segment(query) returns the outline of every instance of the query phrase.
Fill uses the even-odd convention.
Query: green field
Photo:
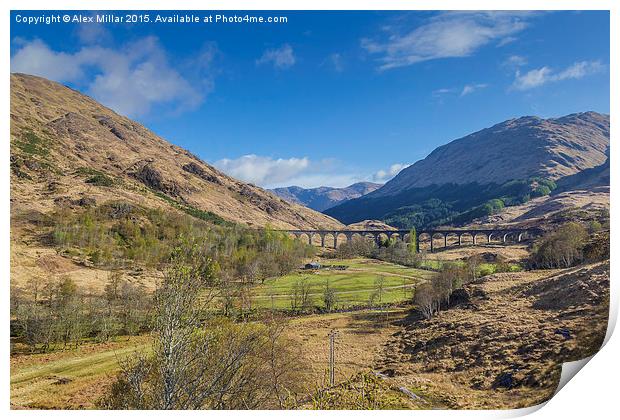
[[[298,281],[305,279],[310,289],[314,307],[324,307],[323,295],[327,285],[334,290],[337,297],[336,308],[344,308],[368,305],[371,297],[376,291],[376,282],[379,277],[384,277],[383,290],[381,304],[397,303],[411,298],[413,289],[416,284],[430,278],[433,274],[428,271],[406,267],[381,261],[360,258],[343,260],[330,259],[321,261],[322,265],[345,265],[349,268],[343,271],[323,269],[317,270],[303,270],[284,276],[268,280],[263,284],[254,289],[254,305],[262,308],[291,309],[291,292]]]
[[[432,270],[440,270],[446,262],[447,263],[456,264],[460,266],[465,265],[465,262],[461,260],[446,261],[438,260],[428,259],[421,262],[421,267]],[[481,275],[492,274],[497,271],[497,264],[493,263],[480,263],[479,266],[479,271]],[[524,270],[519,264],[512,263],[514,264],[509,264],[510,272],[516,272]]]

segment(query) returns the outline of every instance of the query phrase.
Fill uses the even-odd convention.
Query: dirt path
[[[335,291],[334,294],[338,295],[342,295],[360,293],[373,292],[377,289],[373,288],[374,289],[359,289],[348,291]],[[394,286],[387,286],[382,289],[384,290],[407,289],[411,289],[416,287],[419,283],[415,284],[411,284]],[[271,295],[254,295],[253,298],[264,299],[271,298]],[[311,293],[307,295],[309,296],[316,297],[323,296],[323,291],[318,293]],[[275,298],[288,297],[288,294],[274,294],[273,297]]]

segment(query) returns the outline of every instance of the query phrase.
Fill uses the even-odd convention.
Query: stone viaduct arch
[[[453,244],[461,246],[466,240],[474,245],[485,243],[491,243],[496,240],[504,244],[510,242],[520,242],[526,238],[537,236],[540,230],[534,228],[528,229],[518,228],[497,228],[493,229],[442,229],[422,230],[418,232],[415,251],[420,252],[420,241],[430,241],[430,251],[434,252],[438,241],[441,247],[447,247],[449,238],[453,240]],[[377,243],[381,242],[382,238],[398,238],[407,241],[410,234],[410,230],[281,230],[308,244],[312,244],[314,238],[318,235],[322,247],[326,247],[329,243],[326,239],[333,238],[333,248],[337,248],[340,243],[353,241],[353,237],[370,238]]]

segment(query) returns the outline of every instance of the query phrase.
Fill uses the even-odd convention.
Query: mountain
[[[530,116],[509,120],[453,141],[436,149],[425,158],[406,168],[384,186],[365,196],[345,202],[324,212],[347,224],[366,219],[380,219],[392,225],[404,228],[466,223],[472,219],[496,213],[508,206],[523,204],[532,198],[548,195],[560,185],[576,186],[580,183],[592,187],[610,182],[604,171],[609,149],[609,116],[592,112],[585,112],[557,118],[544,119]]]
[[[332,218],[297,204],[292,204],[258,187],[238,181],[220,172],[189,152],[168,142],[138,123],[115,113],[89,97],[60,84],[38,77],[21,74],[11,74],[11,194],[12,210],[27,209],[46,213],[66,204],[94,201],[98,203],[120,199],[153,208],[176,208],[204,218],[222,219],[254,226],[270,225],[281,228],[337,228],[343,225]]]
[[[369,193],[381,187],[381,184],[366,182],[359,182],[343,188],[321,187],[307,189],[296,186],[277,188],[270,190],[288,202],[300,204],[318,211],[323,211],[341,203],[345,201],[360,197]]]
[[[579,190],[590,190],[602,186],[610,186],[610,162],[608,157],[604,164],[591,168],[582,171],[572,175],[564,177],[558,181],[558,189],[553,193],[559,193],[564,191]]]

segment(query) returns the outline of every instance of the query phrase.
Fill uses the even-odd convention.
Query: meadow
[[[332,288],[336,296],[336,309],[344,309],[355,307],[369,306],[374,295],[373,303],[382,305],[398,303],[412,298],[412,294],[417,284],[429,279],[433,273],[426,270],[417,269],[381,261],[362,258],[352,259],[327,259],[320,262],[324,265],[321,269],[300,270],[287,275],[266,280],[263,284],[256,286],[253,290],[254,307],[270,309],[291,309],[291,295],[296,285],[302,281],[306,282],[314,306],[320,308],[325,306],[323,298],[326,287]],[[339,270],[331,269],[326,266],[347,266],[346,270]],[[381,298],[378,302],[377,291],[381,287]]]

